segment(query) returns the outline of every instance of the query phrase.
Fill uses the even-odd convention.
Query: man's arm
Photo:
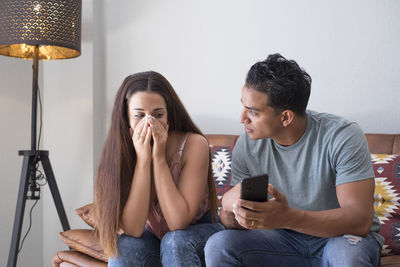
[[[270,201],[261,203],[242,200],[238,198],[236,208],[236,218],[239,224],[248,229],[270,229],[285,228],[316,236],[327,237],[339,236],[345,234],[352,234],[360,236],[366,236],[370,231],[373,219],[373,204],[374,178],[343,184],[336,187],[337,195],[340,206],[340,208],[322,211],[309,211],[294,209],[289,207],[285,196],[270,185],[268,191],[274,198]],[[245,207],[251,210],[244,209]]]
[[[246,229],[243,227],[236,221],[234,211],[235,207],[233,206],[236,205],[236,200],[239,198],[240,194],[240,189],[241,183],[238,183],[223,195],[222,202],[222,206],[220,214],[220,218],[223,225],[227,228],[242,229]]]

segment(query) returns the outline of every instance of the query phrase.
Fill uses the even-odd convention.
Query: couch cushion
[[[218,200],[218,208],[221,209],[221,200],[224,193],[230,188],[231,176],[232,176],[231,171],[232,152],[233,148],[232,146],[224,146],[210,145],[212,171],[214,178]]]
[[[399,267],[400,265],[400,255],[395,255],[393,256],[386,256],[381,258],[381,267]]]
[[[52,267],[64,267],[68,266],[91,267],[107,267],[107,263],[95,259],[87,255],[74,250],[69,250],[67,251],[60,251],[55,254],[52,259]]]
[[[98,235],[96,234],[94,230],[86,229],[74,229],[59,233],[61,238],[65,244],[74,249],[78,251],[88,255],[96,259],[106,262],[108,262],[108,258],[104,253],[102,248],[100,244]]]
[[[400,155],[375,154],[371,154],[375,176],[374,210],[379,218],[381,225],[381,229],[380,234],[386,239],[382,251],[382,255],[400,254]]]

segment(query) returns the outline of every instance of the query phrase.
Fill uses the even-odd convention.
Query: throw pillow
[[[371,154],[372,161],[375,174],[374,208],[381,224],[380,234],[386,239],[382,249],[382,255],[400,254],[400,155],[375,154]]]
[[[220,146],[210,145],[211,158],[212,170],[213,175],[218,199],[218,208],[221,209],[221,202],[223,194],[231,188],[230,184],[231,180],[231,169],[232,155],[233,147],[224,146]]]
[[[64,243],[70,247],[78,251],[88,255],[104,262],[108,262],[108,257],[104,253],[100,243],[98,235],[92,230],[86,229],[74,229],[63,232],[60,232],[60,236]]]
[[[85,222],[90,226],[94,228],[97,226],[96,220],[94,218],[94,203],[90,203],[92,204],[88,204],[75,210],[78,216],[80,216],[84,222]]]

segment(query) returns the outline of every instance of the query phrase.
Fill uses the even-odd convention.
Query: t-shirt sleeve
[[[238,183],[244,178],[250,176],[249,171],[247,167],[246,161],[247,157],[246,144],[246,139],[245,135],[242,134],[238,139],[233,150],[232,159],[232,168],[231,166],[232,173],[231,186],[235,186]]]
[[[366,138],[364,134],[357,124],[353,123],[339,130],[335,135],[332,145],[334,163],[336,174],[336,186],[342,184],[350,182],[362,180],[374,177],[374,172],[372,167],[371,158]]]

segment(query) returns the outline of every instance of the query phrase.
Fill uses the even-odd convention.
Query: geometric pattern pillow
[[[230,184],[232,175],[231,172],[232,153],[233,147],[225,146],[218,146],[210,145],[212,171],[216,188],[218,200],[218,208],[220,211],[221,205],[221,201],[223,194],[231,188]]]
[[[371,154],[372,161],[375,174],[374,208],[381,224],[381,229],[379,233],[386,239],[382,248],[382,255],[400,255],[400,155],[376,154]]]

